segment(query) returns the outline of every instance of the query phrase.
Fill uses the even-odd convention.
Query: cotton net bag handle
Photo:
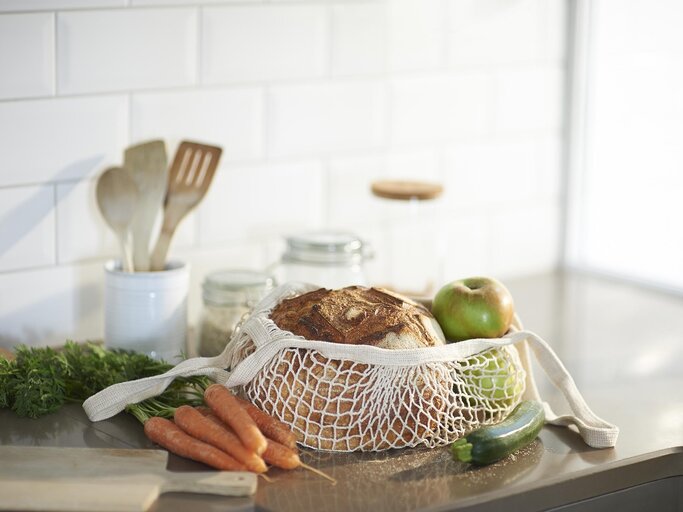
[[[527,375],[525,398],[544,403],[547,423],[562,426],[574,425],[587,445],[596,448],[614,447],[619,431],[617,427],[600,418],[589,408],[568,371],[547,343],[533,332],[514,329],[503,337],[494,339],[473,339],[428,349],[386,350],[369,346],[350,346],[326,342],[304,340],[274,329],[266,320],[271,309],[284,298],[315,289],[316,286],[297,283],[288,283],[274,290],[258,305],[242,327],[258,348],[236,365],[231,373],[224,369],[232,366],[230,344],[221,355],[210,358],[196,358],[185,360],[164,374],[112,385],[87,399],[82,406],[91,421],[100,421],[111,417],[125,409],[126,405],[139,402],[162,393],[176,377],[204,375],[221,384],[231,387],[247,384],[283,348],[302,348],[315,350],[330,358],[352,359],[357,362],[390,366],[402,366],[419,363],[452,361],[466,358],[490,348],[516,345]],[[552,383],[562,392],[573,414],[559,416],[540,398],[531,369],[531,352]]]

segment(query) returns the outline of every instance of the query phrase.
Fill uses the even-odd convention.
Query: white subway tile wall
[[[48,10],[76,9],[81,8],[85,9],[109,7],[122,7],[126,5],[127,0],[2,0],[0,3],[0,12],[23,11]]]
[[[327,67],[328,24],[326,7],[312,5],[294,5],[290,6],[256,6],[206,7],[202,13],[202,84],[219,84],[235,82],[323,77]]]
[[[0,167],[0,186],[36,183],[53,183],[65,180],[82,179],[94,176],[106,166],[120,162],[121,149],[128,143],[128,98],[124,95],[108,96],[90,96],[14,101],[0,101],[0,153],[2,160]]]
[[[5,99],[30,97],[35,96],[48,96],[54,94],[54,13],[36,13],[34,14],[13,14],[2,16],[0,20],[0,68],[4,77],[0,82],[0,98]],[[21,48],[20,53],[16,48]]]
[[[165,139],[170,158],[183,138],[222,146],[225,152],[211,189],[201,206],[184,220],[171,247],[171,255],[191,263],[190,321],[195,323],[200,303],[200,285],[205,273],[223,267],[264,268],[278,258],[286,234],[325,227],[355,231],[373,245],[377,257],[368,268],[372,282],[387,283],[393,278],[392,254],[401,244],[401,226],[412,213],[406,204],[374,198],[369,191],[373,180],[395,178],[442,182],[446,193],[417,222],[438,233],[435,250],[447,250],[438,271],[442,282],[476,273],[507,277],[551,269],[557,265],[560,231],[566,0],[306,0],[265,2],[257,0],[0,0],[0,290],[0,347],[22,342],[34,345],[58,344],[67,339],[99,338],[103,335],[102,266],[107,259],[118,257],[118,243],[98,212],[95,199],[95,177],[107,167],[121,164],[124,147],[151,139]]]
[[[57,89],[60,94],[70,95],[100,92],[194,85],[196,81],[198,56],[197,47],[197,13],[195,9],[176,8],[172,9],[141,9],[61,12],[57,16]]]
[[[326,154],[335,152],[375,148],[384,145],[386,134],[386,89],[381,81],[342,81],[333,83],[272,86],[269,91],[267,108],[269,115],[267,138],[268,156],[279,157],[307,154]]]
[[[14,187],[0,189],[0,232],[3,236],[0,240],[0,271],[13,271],[25,267],[55,265],[55,227],[54,188],[48,185],[34,185],[36,186]],[[3,288],[3,294],[12,295],[7,290]]]
[[[331,59],[332,73],[337,76],[371,74],[382,73],[386,67],[387,37],[387,23],[384,6],[380,3],[367,3],[363,4],[337,4],[332,7],[332,50]]]
[[[255,87],[244,88],[237,87],[228,89],[196,89],[185,91],[175,91],[136,93],[131,96],[131,129],[130,138],[134,143],[156,138],[163,138],[167,144],[167,151],[173,152],[179,142],[183,139],[195,140],[224,147],[223,161],[255,160],[263,157],[265,149],[265,137],[264,108],[265,98],[263,88]]]
[[[401,77],[394,80],[391,85],[393,110],[391,120],[392,142],[397,145],[431,141],[445,142],[463,139],[479,139],[492,132],[492,117],[494,105],[491,101],[494,89],[491,76],[483,73],[467,74],[439,73],[438,75],[425,77]]]

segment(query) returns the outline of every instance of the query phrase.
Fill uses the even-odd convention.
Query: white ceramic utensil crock
[[[143,352],[155,358],[173,362],[179,361],[182,353],[186,353],[187,319],[187,305],[189,282],[189,268],[184,262],[170,261],[163,271],[149,272],[122,272],[120,261],[108,261],[105,265],[105,291],[104,295],[105,317],[105,346],[112,348],[118,348]]]

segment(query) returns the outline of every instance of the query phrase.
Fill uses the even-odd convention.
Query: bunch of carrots
[[[267,471],[269,465],[288,470],[301,467],[315,472],[331,480],[328,476],[303,463],[299,458],[295,436],[288,426],[249,403],[237,397],[227,388],[218,384],[211,384],[204,392],[204,401],[209,407],[185,405],[176,408],[172,420],[157,416],[151,417],[144,422],[144,432],[149,439],[177,455],[204,463],[217,469],[232,471],[248,471],[261,474]]]

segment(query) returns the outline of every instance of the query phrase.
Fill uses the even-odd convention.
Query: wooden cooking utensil
[[[167,156],[165,144],[162,140],[154,140],[127,148],[124,154],[124,167],[130,171],[137,185],[140,195],[138,211],[131,226],[133,249],[133,258],[135,271],[148,271],[150,266],[150,240],[155,221],[162,205],[166,190],[167,174]]]
[[[137,210],[139,195],[135,181],[126,169],[118,167],[113,167],[106,170],[99,176],[96,186],[96,193],[97,203],[101,213],[107,223],[116,234],[121,248],[121,258],[123,271],[133,272],[133,264],[128,246],[129,230]]]
[[[171,472],[166,469],[168,453],[160,450],[110,449],[15,446],[0,446],[0,510],[38,510],[45,511],[62,510],[85,511],[145,511],[153,504],[160,494],[167,492],[184,492],[214,494],[228,496],[246,496],[255,493],[257,483],[255,474],[243,472],[210,471],[192,472]]]
[[[221,155],[222,149],[218,147],[184,141],[178,146],[169,174],[168,185],[164,207],[164,214],[161,232],[152,252],[151,261],[151,269],[156,271],[163,270],[172,237],[180,221],[201,201],[210,185]]]

